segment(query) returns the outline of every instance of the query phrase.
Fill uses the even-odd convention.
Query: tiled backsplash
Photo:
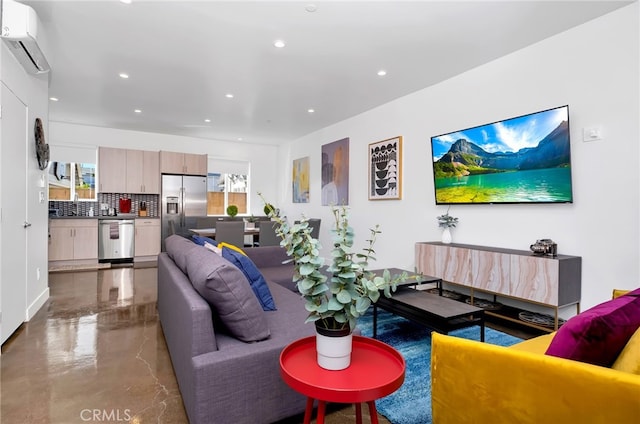
[[[131,199],[131,213],[138,215],[139,207],[140,202],[146,202],[147,206],[147,216],[152,217],[159,217],[159,195],[108,193],[98,193],[98,202],[77,202],[77,207],[74,202],[64,201],[49,201],[49,209],[57,209],[61,211],[61,216],[88,216],[90,208],[93,207],[95,216],[100,216],[100,203],[108,204],[110,208],[114,208],[119,213],[119,198]],[[77,210],[75,214],[73,212]]]

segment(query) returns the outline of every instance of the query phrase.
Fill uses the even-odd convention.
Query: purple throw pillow
[[[606,367],[610,367],[635,331],[640,327],[640,288],[625,295],[598,305],[571,318],[558,330],[546,352],[547,355],[580,361]]]

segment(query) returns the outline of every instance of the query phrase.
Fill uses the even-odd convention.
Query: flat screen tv
[[[563,106],[432,137],[431,141],[436,204],[442,205],[465,204],[537,203],[572,203],[572,192],[569,119],[568,106]]]

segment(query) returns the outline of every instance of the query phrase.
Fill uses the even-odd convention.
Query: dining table
[[[188,230],[200,236],[207,237],[215,239],[216,233],[216,228],[215,227],[211,228],[191,228]],[[254,227],[250,228],[245,226],[244,235],[248,235],[251,236],[254,244],[258,242],[259,228]]]

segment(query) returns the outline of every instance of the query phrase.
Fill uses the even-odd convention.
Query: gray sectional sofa
[[[262,272],[277,310],[265,312],[249,287],[250,297],[246,293],[247,281],[243,284],[229,283],[237,276],[230,263],[224,263],[217,254],[180,236],[174,235],[166,239],[167,252],[158,256],[158,312],[187,414],[191,424],[270,423],[304,412],[306,399],[286,385],[280,377],[279,356],[283,348],[294,340],[315,334],[313,325],[304,323],[307,313],[302,300],[298,294],[280,284],[291,286],[293,267],[281,263],[287,258],[282,248],[275,246],[244,249],[247,254]]]

